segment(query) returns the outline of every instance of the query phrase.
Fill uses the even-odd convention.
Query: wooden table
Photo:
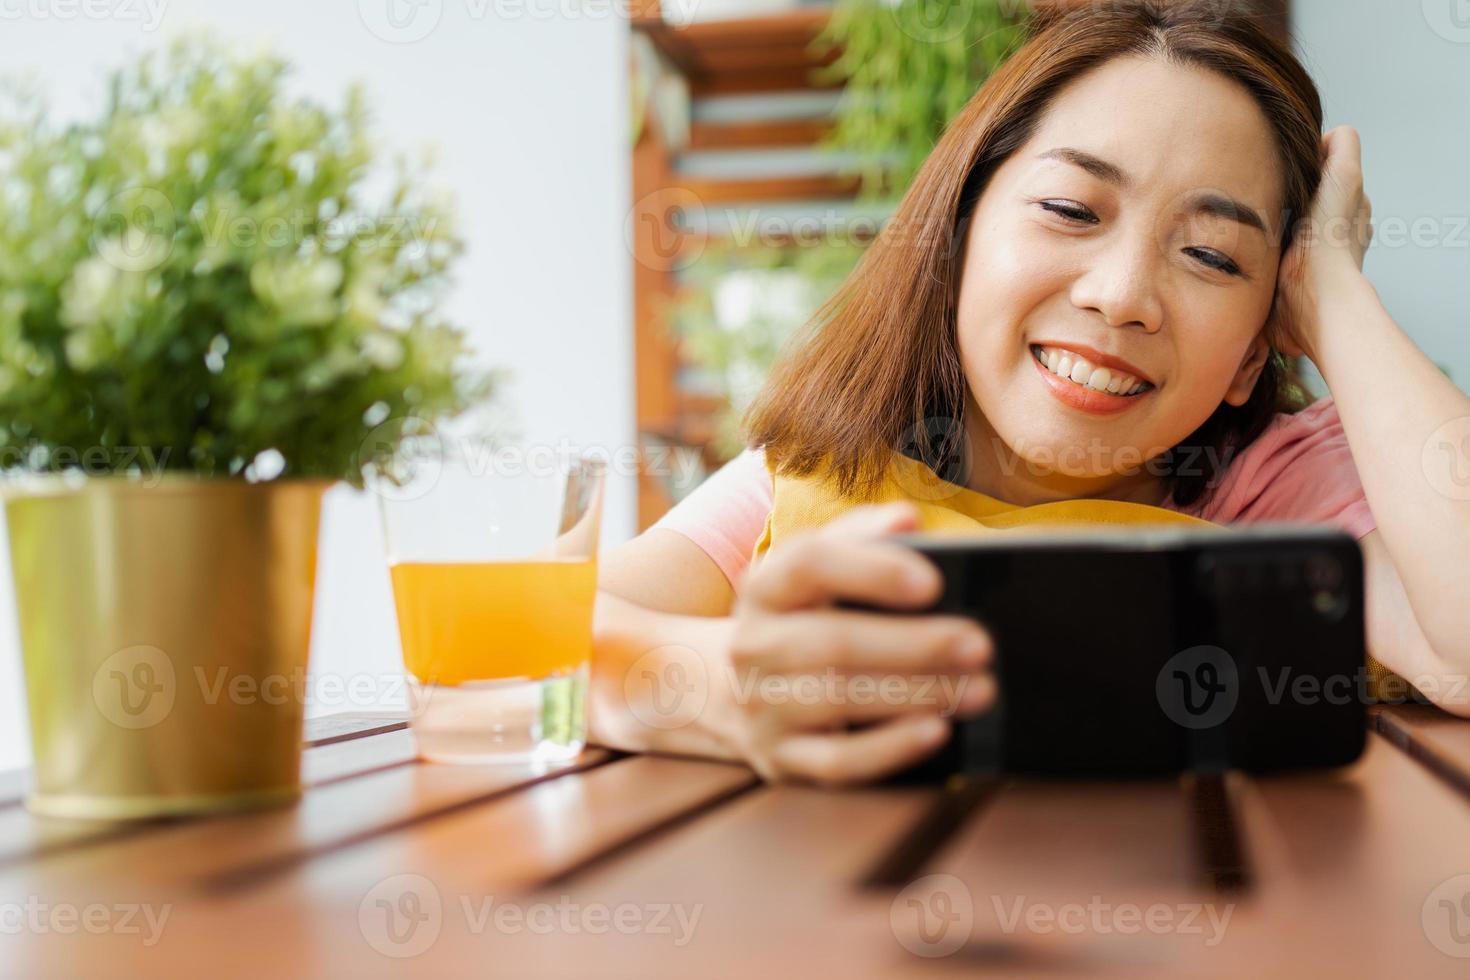
[[[680,977],[1041,975],[1470,977],[1470,724],[1425,707],[1379,709],[1365,758],[1351,769],[1328,775],[1113,783],[1011,782],[835,791],[759,784],[743,766],[592,750],[558,771],[419,764],[402,720],[378,716],[340,715],[311,725],[304,766],[309,789],[298,806],[237,817],[119,826],[35,819],[20,805],[21,779],[0,777],[0,975],[69,977],[669,976]]]

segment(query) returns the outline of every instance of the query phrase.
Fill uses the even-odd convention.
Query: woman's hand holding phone
[[[910,611],[932,606],[942,591],[941,575],[927,559],[883,538],[916,529],[917,515],[912,505],[897,503],[856,508],[827,525],[782,544],[749,572],[732,614],[724,729],[733,749],[769,781],[792,778],[828,784],[868,781],[901,770],[930,754],[947,740],[952,716],[970,717],[988,709],[995,699],[992,640],[980,625],[964,616],[932,614],[899,615],[838,608],[836,602],[847,601]]]

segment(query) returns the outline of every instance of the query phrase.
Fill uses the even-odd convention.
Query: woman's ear
[[[1249,399],[1271,353],[1271,348],[1264,329],[1253,339],[1224,397],[1225,402],[1236,407],[1242,406]]]

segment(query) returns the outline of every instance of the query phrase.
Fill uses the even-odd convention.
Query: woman
[[[1365,556],[1369,653],[1450,711],[1470,715],[1462,679],[1470,650],[1470,494],[1458,482],[1470,403],[1392,321],[1360,269],[1371,232],[1356,132],[1343,126],[1321,136],[1321,101],[1301,64],[1254,23],[1215,4],[1096,3],[1048,18],[954,119],[864,262],[777,366],[747,419],[752,448],[604,564],[593,685],[593,737],[610,745],[745,759],[764,776],[834,783],[875,778],[915,762],[945,741],[950,715],[982,712],[994,699],[991,641],[977,625],[957,617],[872,615],[833,607],[841,599],[917,609],[936,599],[941,583],[924,561],[880,539],[914,527],[1010,526],[1038,521],[1311,521],[1333,523],[1358,537]],[[1334,395],[1307,407],[1287,357],[1311,357]]]

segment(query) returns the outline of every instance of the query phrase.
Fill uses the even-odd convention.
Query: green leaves
[[[845,83],[835,129],[827,144],[833,148],[857,152],[866,196],[883,198],[900,196],[934,146],[946,125],[1022,38],[1024,5],[1013,0],[837,0],[833,16],[817,43],[842,49],[840,55],[826,71]]]
[[[35,469],[55,469],[89,448],[149,450],[168,467],[217,476],[241,476],[262,453],[283,460],[279,476],[341,478],[361,486],[360,446],[384,419],[410,416],[430,420],[456,413],[491,394],[492,377],[462,367],[469,354],[462,333],[437,313],[452,265],[462,251],[444,204],[427,196],[420,176],[401,162],[389,173],[378,167],[361,94],[352,91],[338,110],[287,93],[287,64],[270,56],[241,58],[205,40],[193,40],[133,64],[113,76],[106,108],[95,118],[57,130],[23,98],[0,121],[0,443]]]

